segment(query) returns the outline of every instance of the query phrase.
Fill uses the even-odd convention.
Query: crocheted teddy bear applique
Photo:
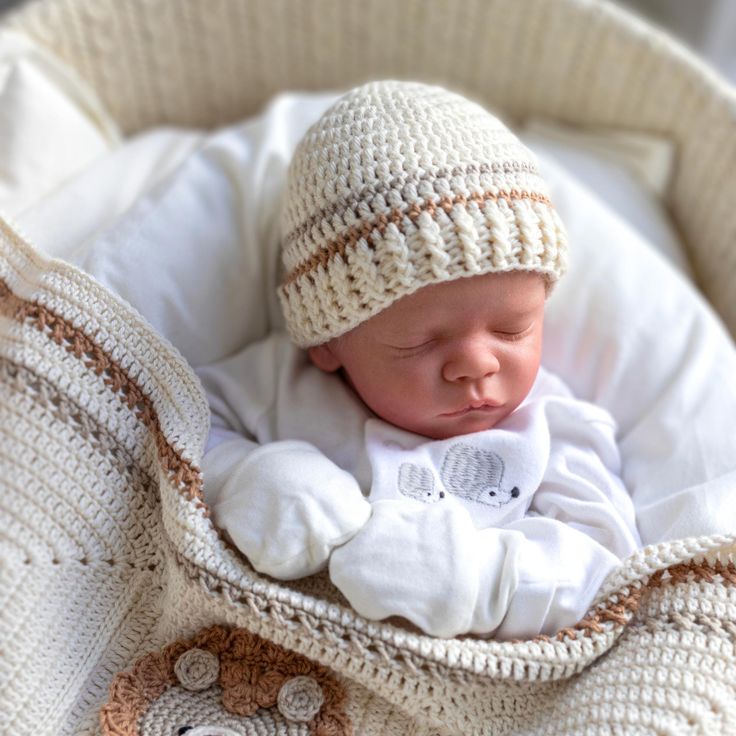
[[[175,642],[138,660],[130,671],[118,674],[110,687],[110,696],[100,713],[103,736],[244,736],[257,733],[267,733],[282,736],[352,736],[352,725],[344,710],[346,695],[344,689],[328,669],[245,630],[214,626],[201,632],[191,640]]]

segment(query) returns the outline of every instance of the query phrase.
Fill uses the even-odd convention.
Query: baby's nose
[[[485,342],[481,341],[464,346],[451,356],[444,364],[442,374],[445,380],[453,382],[466,382],[479,380],[494,375],[500,368],[500,362],[491,348]]]

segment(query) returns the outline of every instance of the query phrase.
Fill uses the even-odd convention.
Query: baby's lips
[[[451,417],[461,416],[472,411],[495,411],[504,405],[489,399],[489,400],[472,401],[461,408],[457,410],[444,413],[440,416]]]

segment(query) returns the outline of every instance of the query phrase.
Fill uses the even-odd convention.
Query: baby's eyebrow
[[[432,338],[424,334],[405,334],[398,334],[390,337],[383,341],[384,343],[392,346],[405,345],[411,345],[426,342],[432,339]]]
[[[379,340],[388,344],[424,342],[436,337],[439,332],[418,327],[417,329],[407,330],[396,330],[388,331],[381,336]]]

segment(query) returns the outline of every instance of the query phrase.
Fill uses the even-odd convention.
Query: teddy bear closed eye
[[[448,450],[445,456],[441,471],[442,483],[447,491],[460,498],[498,508],[519,496],[520,492],[517,486],[510,488],[502,486],[505,468],[503,459],[495,452],[477,448],[465,443],[457,443]],[[433,475],[429,469],[410,463],[404,463],[399,469],[398,486],[402,494],[429,503],[435,502],[444,496],[444,492],[436,488]]]

